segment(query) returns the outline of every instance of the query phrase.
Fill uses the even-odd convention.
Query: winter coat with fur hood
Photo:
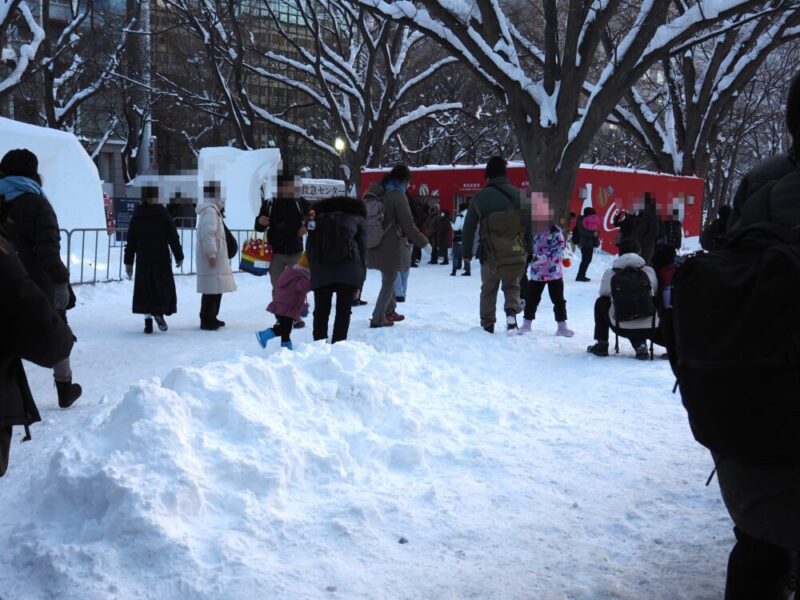
[[[309,230],[307,248],[311,273],[311,289],[315,290],[331,284],[344,284],[359,288],[363,285],[366,275],[366,229],[365,224],[366,212],[365,203],[354,198],[342,197],[333,197],[316,202],[313,206],[318,224],[325,215],[336,215],[341,217],[341,221],[351,238],[351,256],[346,259],[331,261],[315,254],[315,243],[316,230]]]

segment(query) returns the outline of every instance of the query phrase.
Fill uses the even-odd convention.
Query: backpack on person
[[[316,216],[314,232],[309,236],[309,250],[316,260],[327,262],[351,259],[353,257],[355,248],[354,231],[346,226],[346,213],[339,211],[321,213]]]
[[[525,243],[525,237],[521,211],[513,208],[505,211],[496,211],[483,218],[477,205],[476,210],[480,219],[481,243],[482,251],[494,266],[501,279],[519,278],[524,273],[528,254]],[[495,189],[514,202],[512,196],[498,186],[491,185]]]
[[[616,322],[621,323],[639,320],[645,318],[651,318],[655,320],[656,308],[650,279],[648,275],[643,269],[629,266],[621,269],[613,269],[614,273],[611,279],[611,298],[613,303]]]
[[[678,267],[673,282],[672,300],[674,325],[668,337],[670,359],[695,440],[711,450],[746,464],[796,463],[800,458],[800,405],[796,396],[800,382],[800,233],[784,225],[762,222],[725,237],[712,252],[693,254]]]
[[[385,235],[387,230],[384,226],[385,212],[385,205],[382,196],[370,193],[367,193],[364,198],[366,209],[366,219],[365,223],[366,231],[366,248],[373,249],[380,245]]]

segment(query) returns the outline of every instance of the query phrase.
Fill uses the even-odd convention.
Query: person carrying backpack
[[[408,250],[408,240],[421,247],[427,246],[428,240],[415,226],[405,191],[411,181],[411,172],[405,164],[398,164],[382,180],[381,184],[373,183],[368,189],[364,198],[366,209],[366,224],[367,267],[381,271],[382,282],[370,323],[371,328],[387,327],[406,318],[396,312],[394,289],[397,273],[403,269],[406,256],[410,262],[410,254]]]
[[[504,298],[504,311],[506,315],[506,328],[508,332],[518,333],[516,315],[521,312],[520,293],[520,282],[526,266],[529,244],[530,214],[524,214],[521,205],[521,192],[509,183],[505,161],[501,156],[494,156],[488,161],[485,171],[487,184],[472,200],[466,214],[462,235],[462,250],[464,260],[471,260],[476,231],[480,223],[480,240],[478,254],[481,267],[480,324],[486,332],[494,334],[498,288],[502,287]]]
[[[332,197],[315,203],[315,228],[308,233],[307,248],[311,274],[310,286],[314,293],[313,332],[314,341],[328,339],[328,326],[334,294],[336,295],[336,309],[331,343],[346,340],[350,322],[353,296],[362,286],[366,276],[366,208],[363,202],[350,197]]]
[[[800,71],[790,81],[786,118],[792,142],[790,153],[767,158],[746,174],[738,188],[726,235],[708,252],[689,257],[676,271],[673,288],[674,336],[669,354],[694,437],[711,451],[723,500],[733,522],[736,541],[728,561],[725,600],[763,599],[772,600],[788,597],[786,589],[800,545],[800,417],[797,394],[800,363],[800,238],[796,229],[800,218]]]
[[[599,236],[600,220],[596,213],[595,209],[591,207],[586,207],[583,212],[582,216],[578,217],[573,233],[573,239],[581,250],[581,261],[576,279],[579,282],[588,282],[592,280],[585,275],[592,260],[594,250],[600,245]]]
[[[635,239],[627,239],[619,242],[620,255],[614,262],[612,268],[605,272],[602,279],[598,298],[595,304],[595,343],[587,348],[588,353],[603,357],[609,356],[609,329],[617,335],[629,339],[636,353],[636,359],[645,360],[651,357],[647,347],[647,339],[661,341],[657,330],[659,319],[656,308],[655,297],[658,291],[658,283],[655,271],[649,266],[639,254],[640,249]]]

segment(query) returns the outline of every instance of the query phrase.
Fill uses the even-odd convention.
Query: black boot
[[[154,315],[154,319],[158,327],[159,331],[164,332],[168,331],[168,326],[163,316],[161,315]]]
[[[82,389],[80,385],[72,383],[71,379],[67,381],[56,381],[55,384],[57,391],[59,408],[68,408],[82,395]]]
[[[146,319],[145,317],[144,333],[147,334],[152,334],[153,332],[153,319],[149,317],[147,317]]]

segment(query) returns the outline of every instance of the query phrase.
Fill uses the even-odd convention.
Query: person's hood
[[[366,207],[364,203],[354,198],[346,197],[331,197],[319,201],[313,204],[312,208],[318,214],[332,212],[342,212],[366,217]]]
[[[196,214],[199,216],[204,210],[208,209],[212,209],[221,214],[221,211],[224,207],[224,202],[217,200],[204,200],[196,206]]]
[[[307,277],[310,277],[310,270],[309,268],[299,264],[294,264],[291,268],[296,270],[298,271]]]
[[[29,193],[46,198],[46,197],[41,187],[38,183],[27,177],[21,176],[7,176],[0,179],[0,196],[4,196],[6,200],[13,200],[22,195]]]
[[[384,188],[380,183],[375,182],[370,184],[365,194],[366,195],[376,196],[378,197],[383,196],[386,190]]]
[[[646,261],[639,255],[635,253],[628,253],[620,256],[613,262],[613,268],[618,269],[622,269],[630,267],[639,268],[646,266]]]

